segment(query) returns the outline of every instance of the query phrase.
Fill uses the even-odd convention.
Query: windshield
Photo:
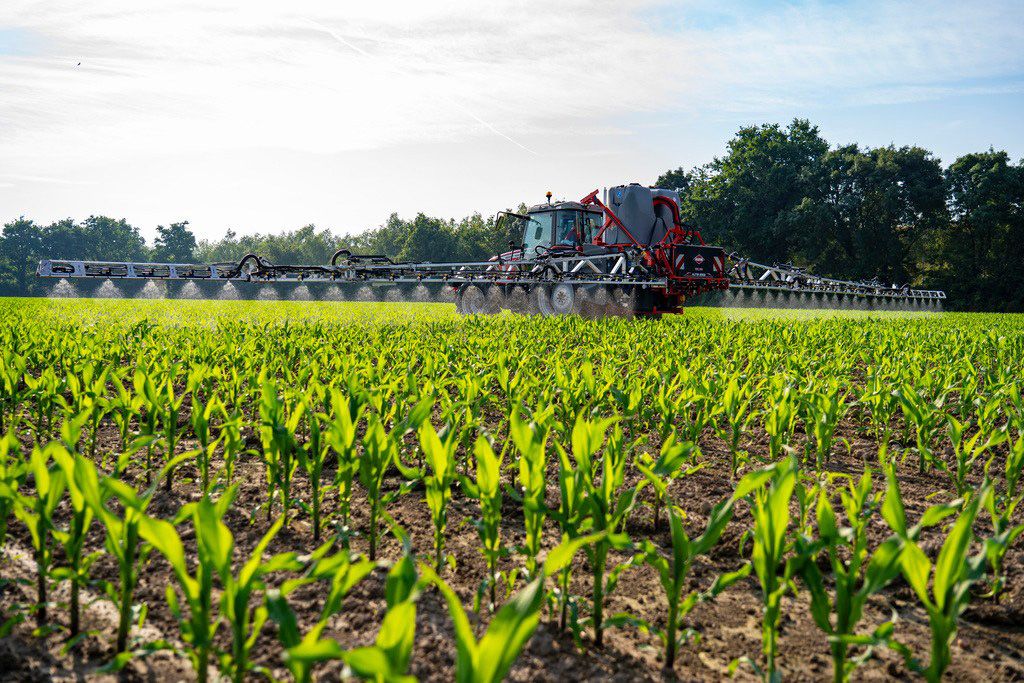
[[[525,247],[525,254],[528,256],[533,255],[535,246],[550,246],[551,242],[552,228],[552,212],[548,212],[533,213],[524,222],[524,226],[523,243]]]
[[[563,211],[558,212],[556,228],[556,243],[562,245],[573,245],[577,244],[576,225],[577,211]]]

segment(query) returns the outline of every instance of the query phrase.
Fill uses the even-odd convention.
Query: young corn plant
[[[993,537],[985,541],[985,549],[992,572],[991,591],[985,596],[993,598],[998,604],[1006,580],[1003,568],[1005,556],[1009,546],[1024,532],[1024,523],[1014,525],[1013,521],[1016,508],[1024,496],[1011,497],[997,494],[992,486],[982,502],[991,517],[993,529]]]
[[[965,439],[965,433],[971,426],[970,422],[962,423],[950,415],[946,415],[949,437],[952,445],[956,466],[950,473],[958,497],[964,497],[969,491],[967,477],[978,458],[987,451],[1003,442],[1008,438],[1006,429],[997,429],[990,432],[986,432],[980,429],[971,437]],[[978,443],[984,433],[988,436],[983,443]]]
[[[943,399],[933,402],[929,401],[922,393],[908,384],[904,384],[895,392],[899,399],[903,412],[905,423],[914,430],[919,458],[919,472],[924,473],[932,466],[945,467],[943,461],[935,459],[932,450],[936,435],[943,419]]]
[[[416,677],[406,675],[410,663],[415,633],[416,601],[418,597],[420,585],[412,555],[407,552],[390,570],[386,581],[385,592],[387,609],[374,645],[352,649],[343,655],[345,662],[356,676],[366,680],[400,683],[415,683]]]
[[[190,572],[184,545],[173,523],[143,515],[139,522],[139,535],[165,557],[171,566],[185,600],[187,616],[182,608],[173,585],[166,585],[166,598],[171,612],[178,621],[182,637],[188,648],[188,654],[200,682],[208,681],[209,661],[219,623],[215,610],[213,591],[213,580],[219,568],[230,567],[234,539],[222,519],[234,497],[235,490],[229,490],[214,503],[207,498],[184,506],[178,513],[178,520],[189,519],[192,523],[196,541],[197,550],[194,574]]]
[[[427,565],[421,564],[421,573],[424,579],[435,584],[448,603],[448,610],[455,629],[456,647],[455,680],[459,683],[497,683],[503,680],[536,629],[545,596],[544,575],[559,571],[571,560],[579,548],[596,540],[597,536],[591,535],[562,543],[548,554],[543,565],[538,567],[537,576],[505,604],[490,621],[482,638],[478,642],[458,595]]]
[[[105,593],[117,607],[119,613],[114,666],[123,666],[132,656],[127,650],[128,640],[132,619],[134,589],[138,584],[140,573],[152,548],[149,544],[143,543],[139,533],[140,523],[160,481],[160,476],[141,494],[114,476],[100,477],[93,463],[87,458],[76,459],[74,471],[75,484],[95,516],[104,526],[106,550],[117,560],[119,581],[116,587],[111,583],[103,583]],[[116,497],[123,507],[121,515],[116,514],[109,509],[105,502]],[[166,465],[161,475],[187,457],[183,455]]]
[[[566,450],[557,440],[555,444],[559,459],[559,470],[558,474],[560,495],[558,510],[551,510],[551,515],[558,523],[563,543],[581,536],[580,529],[585,517],[587,492],[584,482],[585,472],[575,464]],[[570,592],[572,565],[567,563],[558,573],[555,596],[559,613],[559,630],[565,631],[570,605],[573,602],[574,634],[578,629],[577,611]],[[578,431],[587,429],[585,418],[579,415],[573,428],[576,440],[586,437]],[[574,452],[581,452],[586,445],[586,441],[574,448]]]
[[[694,635],[693,631],[685,627],[685,618],[697,603],[712,599],[737,581],[749,574],[751,565],[747,564],[741,569],[718,577],[706,592],[693,591],[683,596],[693,561],[715,546],[733,514],[734,503],[762,483],[770,474],[760,471],[746,475],[730,498],[719,503],[711,510],[707,526],[701,535],[691,540],[684,530],[681,518],[672,505],[667,509],[671,538],[671,552],[667,557],[650,541],[643,543],[644,561],[657,572],[666,597],[667,617],[665,628],[661,629],[632,618],[628,618],[646,630],[650,630],[657,634],[663,643],[666,669],[674,669],[678,648]]]
[[[606,431],[613,421],[576,423],[582,428],[574,429],[573,449],[578,468],[584,471],[582,482],[586,496],[582,513],[581,531],[600,534],[602,538],[584,548],[592,571],[592,607],[591,618],[594,628],[594,646],[599,648],[603,647],[603,636],[606,625],[604,617],[604,604],[607,597],[615,588],[621,573],[643,557],[636,557],[607,571],[608,556],[612,549],[621,550],[631,549],[632,545],[627,536],[621,532],[624,522],[635,506],[640,486],[624,488],[627,455],[622,432],[617,426],[608,438],[598,464],[594,460],[594,456],[605,440]]]
[[[105,397],[108,369],[104,368],[97,373],[96,366],[87,363],[82,369],[82,378],[71,372],[66,375],[65,386],[72,396],[69,404],[62,395],[55,398],[64,407],[65,417],[86,416],[82,427],[88,427],[86,438],[88,456],[94,458],[100,421],[111,411],[110,401]],[[73,444],[68,444],[68,448],[75,452],[79,451],[77,442]]]
[[[654,490],[654,499],[652,503],[653,516],[653,528],[656,533],[659,529],[660,513],[667,495],[667,487],[673,480],[689,476],[702,469],[703,463],[688,468],[685,464],[694,462],[700,455],[700,448],[692,442],[676,443],[674,435],[670,435],[663,443],[657,461],[645,452],[636,458],[635,465]]]
[[[1024,433],[1011,444],[1005,463],[1005,480],[1007,496],[1014,500],[1018,495],[1018,487],[1022,474],[1024,474]]]
[[[0,353],[0,434],[6,434],[8,430],[13,431],[17,425],[17,407],[23,400],[23,390],[21,390],[22,378],[27,374],[25,358],[5,348]]]
[[[868,375],[863,390],[860,395],[859,402],[868,408],[870,423],[874,428],[876,438],[880,441],[882,446],[887,446],[890,439],[892,418],[900,407],[899,395],[892,391],[890,379],[877,369],[873,369]]]
[[[309,432],[308,440],[298,448],[299,465],[306,474],[309,480],[311,489],[309,510],[311,515],[314,543],[319,544],[323,525],[322,516],[323,498],[325,492],[322,481],[323,470],[326,464],[329,449],[320,420],[327,421],[328,415],[316,411],[311,397],[307,396],[302,399],[306,404],[304,410],[307,416]]]
[[[343,543],[347,548],[349,531],[353,482],[360,470],[360,459],[357,452],[357,426],[362,416],[363,404],[337,389],[332,389],[330,403],[331,418],[326,433],[326,439],[337,459],[337,466],[335,484],[338,490],[340,535]]]
[[[931,658],[927,668],[916,667],[905,648],[900,649],[913,668],[917,668],[930,683],[939,683],[952,660],[950,647],[957,633],[959,616],[969,603],[971,587],[984,577],[987,561],[985,549],[973,556],[968,554],[973,535],[971,529],[982,503],[991,491],[991,484],[987,481],[964,506],[943,544],[934,567],[914,538],[920,526],[908,530],[903,504],[895,476],[890,470],[888,474],[889,488],[881,510],[883,517],[897,537],[900,545],[900,570],[928,613],[931,630]],[[924,517],[929,518],[930,509]]]
[[[128,449],[129,438],[132,433],[132,419],[141,418],[142,408],[145,402],[143,398],[130,392],[126,389],[122,380],[123,376],[116,373],[111,373],[111,381],[116,395],[109,401],[110,414],[118,429],[122,453]]]
[[[297,455],[299,448],[295,435],[305,407],[301,402],[295,404],[289,414],[288,407],[273,384],[264,381],[262,388],[260,407],[260,430],[268,482],[267,521],[272,518],[273,502],[275,495],[280,494],[284,524],[288,527],[291,504],[291,488],[294,475],[299,465],[299,459]]]
[[[383,508],[389,500],[382,499],[381,490],[385,474],[396,458],[396,445],[386,432],[376,414],[371,414],[362,441],[364,452],[359,458],[359,480],[366,492],[370,508],[369,549],[368,555],[371,561],[375,560],[378,540],[378,529]]]
[[[26,480],[29,469],[26,460],[21,454],[19,442],[13,433],[0,434],[0,548],[5,544],[7,533],[8,523],[18,499],[17,493]]]
[[[444,431],[444,437],[440,436],[428,422],[419,428],[419,440],[429,472],[423,479],[426,489],[426,498],[434,527],[434,568],[439,574],[444,561],[444,542],[448,516],[448,507],[451,497],[451,489],[457,477],[455,452],[458,444],[458,430],[452,427]],[[454,563],[454,556],[449,559]]]
[[[232,485],[238,455],[244,450],[244,440],[241,433],[244,418],[240,411],[234,410],[230,411],[224,403],[218,403],[221,414],[220,438],[223,442],[224,475],[228,486]]]
[[[145,466],[146,482],[147,487],[152,483],[153,463],[153,449],[159,438],[158,422],[160,415],[161,402],[157,394],[156,387],[150,375],[137,369],[133,376],[133,384],[139,405],[145,409],[145,423],[140,419],[140,433],[147,438]],[[119,459],[118,466],[118,473],[123,472],[122,462],[126,467],[129,461],[125,456],[128,450],[127,444],[123,441],[122,455]],[[123,428],[130,428],[130,414]]]
[[[219,405],[216,398],[212,398],[204,405],[197,391],[192,394],[192,407],[190,417],[191,426],[198,442],[198,448],[194,451],[199,465],[201,484],[201,489],[205,495],[210,491],[211,463],[220,439],[211,439],[211,420],[215,412],[219,412]]]
[[[21,378],[26,388],[26,394],[34,407],[27,421],[33,431],[36,445],[43,445],[50,439],[56,410],[58,406],[57,397],[64,394],[64,383],[62,378],[58,377],[52,367],[46,367],[36,376],[29,372],[25,373]]]
[[[50,464],[51,454],[56,446],[48,447],[45,451],[37,446],[32,451],[29,461],[29,470],[33,476],[33,494],[25,495],[10,488],[8,482],[0,482],[0,496],[13,502],[13,513],[29,530],[35,555],[37,594],[36,617],[37,625],[40,629],[47,623],[48,609],[48,585],[53,557],[51,537],[59,531],[54,521],[54,513],[63,496],[66,485],[64,471],[56,463]]]
[[[473,521],[483,546],[480,552],[484,554],[488,576],[481,584],[477,594],[477,604],[482,596],[489,588],[490,596],[489,608],[492,612],[497,609],[496,588],[499,579],[498,560],[502,557],[504,549],[501,542],[500,526],[502,517],[501,512],[502,499],[501,474],[504,463],[504,451],[499,455],[495,454],[491,445],[484,437],[478,437],[474,447],[476,463],[476,478],[462,477],[460,483],[469,496],[479,501],[481,512],[480,519]]]
[[[768,470],[772,472],[770,484],[753,489],[751,501],[751,511],[754,518],[754,526],[752,531],[753,545],[751,564],[760,582],[762,607],[762,648],[766,663],[763,669],[749,659],[733,661],[733,668],[741,661],[748,662],[765,681],[776,681],[779,677],[776,664],[782,598],[788,588],[788,578],[780,577],[779,571],[782,567],[787,549],[787,531],[791,520],[790,503],[799,477],[799,464],[795,456],[791,455],[787,460],[770,466]]]
[[[764,427],[769,437],[769,452],[771,460],[776,460],[782,455],[784,448],[791,440],[798,414],[797,394],[792,383],[785,376],[776,376],[770,381],[764,416]]]
[[[513,411],[510,422],[510,430],[513,441],[519,453],[518,472],[518,481],[522,494],[514,496],[522,502],[526,535],[524,551],[526,556],[526,575],[530,580],[537,574],[537,556],[540,550],[544,521],[548,513],[545,497],[546,491],[547,441],[550,430],[550,412],[538,413],[531,422],[525,422],[517,411]]]
[[[186,394],[176,396],[172,379],[166,379],[157,395],[161,408],[161,415],[163,430],[163,443],[165,451],[164,484],[166,491],[171,491],[174,472],[174,464],[176,460],[175,451],[179,436],[178,429],[178,416]]]
[[[249,678],[252,667],[250,654],[268,615],[266,606],[251,607],[251,600],[254,592],[267,590],[265,577],[274,572],[284,570],[297,571],[303,568],[292,552],[275,555],[264,563],[263,557],[270,543],[283,526],[283,517],[279,517],[264,535],[236,576],[231,570],[231,552],[219,556],[215,566],[222,588],[219,605],[220,615],[227,622],[231,632],[231,651],[221,655],[221,670],[229,674],[235,683],[242,683]]]
[[[73,641],[80,635],[80,590],[88,583],[89,569],[100,553],[83,556],[84,542],[94,517],[94,511],[88,504],[76,481],[75,474],[76,467],[85,467],[80,462],[85,456],[70,453],[56,444],[52,444],[48,449],[51,456],[63,472],[67,485],[71,506],[71,516],[67,530],[54,534],[62,542],[69,567],[65,569],[58,569],[53,572],[53,578],[67,578],[70,583],[69,622],[69,638]],[[66,421],[62,429],[69,425]]]
[[[809,441],[813,438],[813,444],[815,452],[816,471],[820,472],[830,457],[835,438],[836,427],[850,409],[846,402],[847,394],[843,393],[842,388],[836,380],[831,380],[824,391],[815,391],[802,396],[801,401],[804,411],[805,428]]]
[[[268,616],[278,627],[278,639],[285,648],[283,658],[296,683],[311,683],[313,666],[320,662],[345,658],[346,653],[334,639],[321,637],[330,618],[341,611],[343,599],[354,586],[375,569],[377,563],[363,559],[352,560],[347,551],[323,558],[326,546],[315,552],[314,562],[303,578],[286,582],[282,588],[268,590],[264,596]],[[330,587],[318,621],[305,635],[300,633],[298,620],[287,600],[288,593],[300,585],[323,580],[330,581]]]
[[[887,643],[893,628],[893,622],[885,622],[868,635],[856,635],[856,629],[868,598],[878,592],[900,574],[900,547],[898,539],[888,539],[868,557],[868,525],[882,497],[881,492],[872,496],[871,470],[867,469],[856,484],[851,478],[847,488],[839,491],[849,526],[840,526],[828,492],[823,488],[819,491],[816,508],[817,535],[813,537],[802,534],[798,536],[786,574],[799,576],[809,590],[812,619],[829,639],[833,664],[833,680],[837,683],[846,683],[857,666],[871,656],[874,647]],[[833,576],[835,599],[831,598],[820,565],[820,555],[824,553]],[[856,658],[849,658],[850,645],[866,645],[864,653]]]
[[[752,419],[751,409],[757,390],[752,386],[753,382],[749,380],[741,385],[738,377],[734,376],[729,379],[721,399],[721,407],[724,420],[716,421],[716,431],[719,437],[728,445],[730,452],[732,476],[735,478],[748,457],[747,452],[740,450],[740,440],[747,429]]]

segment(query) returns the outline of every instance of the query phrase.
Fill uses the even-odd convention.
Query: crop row
[[[1021,531],[1019,479],[1024,465],[1024,409],[1017,380],[1024,355],[1022,324],[1014,318],[976,317],[756,321],[698,318],[669,326],[639,322],[524,319],[316,320],[280,324],[247,307],[244,320],[134,320],[128,310],[99,311],[100,320],[64,319],[8,304],[0,334],[0,524],[22,523],[30,533],[37,573],[37,599],[30,609],[5,615],[7,631],[33,610],[38,629],[52,628],[50,590],[55,581],[69,584],[68,647],[80,640],[78,591],[99,585],[89,572],[101,551],[117,558],[117,580],[98,583],[119,610],[113,669],[155,647],[183,648],[205,681],[212,657],[220,674],[242,680],[255,671],[248,655],[271,622],[295,680],[309,680],[318,661],[341,658],[356,677],[398,681],[408,672],[418,597],[432,584],[444,595],[455,630],[459,680],[500,680],[531,635],[545,607],[581,647],[601,647],[607,628],[629,626],[659,636],[668,668],[688,638],[687,613],[749,576],[756,578],[763,609],[762,656],[742,659],[768,680],[776,678],[781,598],[802,586],[810,596],[812,617],[829,642],[836,680],[843,680],[878,647],[889,647],[932,681],[947,670],[958,618],[971,598],[997,600],[1003,588],[1003,558]],[[470,628],[464,605],[442,578],[455,559],[446,551],[452,496],[472,501],[486,573],[473,610],[492,614],[482,639]],[[354,586],[378,568],[387,568],[387,609],[375,644],[347,650],[323,632]],[[672,482],[692,475],[708,462],[700,445],[713,438],[729,455],[733,492],[711,508],[704,526],[689,531],[672,497]],[[163,556],[177,578],[166,599],[180,626],[180,642],[141,642],[130,633],[139,616],[132,593],[152,553]],[[907,582],[928,614],[933,643],[927,658],[901,643],[893,620],[864,631],[860,624],[865,603],[897,580]],[[247,557],[239,557],[224,517],[237,506],[237,468],[258,462],[267,480],[257,511],[269,522],[263,539]],[[645,565],[657,573],[665,597],[658,621],[604,610],[621,577]],[[913,520],[905,513],[894,468],[908,458],[948,479],[948,497]],[[705,586],[688,591],[693,560],[712,551],[741,509],[743,560]],[[418,555],[387,509],[402,496],[421,497],[433,529],[432,548]],[[874,438],[879,446],[860,477],[838,473],[829,466],[851,430]],[[193,472],[200,497],[166,519],[148,512],[156,492],[181,486],[181,472]],[[313,552],[266,555],[274,537],[300,517],[308,520]],[[288,602],[295,589],[317,583],[328,585],[318,622],[304,625]],[[627,532],[627,522],[640,514],[669,529],[667,544]],[[501,534],[511,504],[523,523],[523,543],[513,544]],[[938,528],[945,537],[934,563],[920,547],[921,533]],[[577,553],[590,573],[586,595],[573,595]],[[377,556],[381,543],[404,544],[403,560],[389,564]],[[355,489],[366,495],[366,524],[353,525]],[[102,529],[105,550],[83,553],[93,528]],[[543,548],[544,530],[555,528],[561,544]],[[879,523],[888,529],[884,540],[873,543],[868,530]]]

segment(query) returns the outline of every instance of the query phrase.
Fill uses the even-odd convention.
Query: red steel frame
[[[580,203],[585,206],[594,205],[602,209],[606,220],[593,241],[594,245],[622,250],[633,245],[643,251],[645,263],[667,278],[668,284],[665,294],[671,312],[681,309],[685,299],[706,292],[729,288],[729,281],[725,271],[725,255],[723,250],[721,259],[714,259],[716,277],[691,277],[679,272],[676,265],[681,251],[678,247],[692,246],[695,237],[700,246],[706,246],[698,230],[689,230],[682,225],[677,204],[668,197],[657,196],[653,198],[654,204],[669,208],[673,219],[673,225],[669,227],[663,239],[656,244],[649,246],[640,244],[625,227],[616,214],[597,197],[597,189],[582,199]],[[602,237],[606,230],[613,226],[619,228],[633,244],[627,245],[610,244],[603,241]]]

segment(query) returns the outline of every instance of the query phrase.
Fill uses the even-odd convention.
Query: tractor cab
[[[522,244],[524,248],[524,256],[529,258],[547,250],[574,249],[581,245],[590,243],[598,233],[603,223],[602,211],[593,209],[577,202],[561,202],[535,205],[529,208],[526,215],[506,215],[517,218],[522,224]]]

